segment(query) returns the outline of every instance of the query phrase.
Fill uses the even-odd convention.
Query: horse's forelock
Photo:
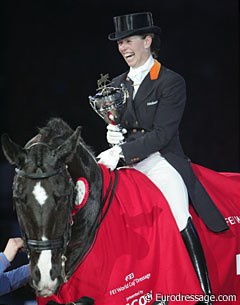
[[[46,126],[39,129],[39,133],[41,136],[41,141],[43,141],[47,143],[55,148],[71,136],[74,131],[72,129],[65,121],[60,118],[53,118],[48,121],[48,122]]]
[[[63,119],[59,118],[52,118],[47,122],[46,126],[39,129],[39,133],[41,136],[41,141],[48,143],[51,147],[56,148],[60,145],[72,135],[74,131]],[[94,155],[94,152],[92,148],[85,143],[84,139],[80,136],[80,141],[89,152]]]

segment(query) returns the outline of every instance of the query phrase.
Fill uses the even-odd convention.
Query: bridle
[[[62,264],[62,270],[61,274],[64,281],[66,281],[65,267],[65,263],[67,259],[65,255],[67,246],[70,241],[71,237],[71,224],[72,226],[71,219],[72,205],[73,199],[74,185],[70,175],[67,170],[67,165],[63,164],[65,165],[55,170],[38,173],[28,173],[21,169],[16,169],[16,175],[29,179],[36,180],[41,180],[58,175],[65,177],[64,172],[68,174],[66,178],[69,180],[71,186],[69,194],[68,193],[69,199],[69,220],[68,222],[62,238],[49,240],[41,240],[29,239],[23,229],[19,221],[20,228],[26,247],[29,258],[31,249],[36,252],[40,252],[44,250],[49,250],[62,249],[62,258],[61,256]],[[44,143],[36,143],[32,145],[40,144],[49,146]]]
[[[61,168],[58,169],[50,172],[36,173],[26,173],[25,171],[18,169],[16,169],[16,171],[17,175],[25,177],[31,179],[43,179],[51,177],[57,175],[61,173],[63,169]]]
[[[51,240],[37,240],[29,239],[26,237],[26,241],[27,249],[29,250],[33,250],[39,252],[45,250],[52,250],[60,248],[65,249],[70,239],[70,235],[68,231],[70,230],[70,226],[71,225],[69,225],[66,231],[68,238],[64,238]],[[16,172],[17,176],[21,176],[26,178],[28,179],[41,180],[54,176],[58,175],[62,175],[64,168],[57,168],[59,169],[53,171],[40,173],[28,173],[23,170],[16,169]],[[71,189],[72,189],[69,194],[71,198],[70,199],[72,198],[73,190],[73,183],[70,177],[70,182],[72,186]],[[72,200],[68,200],[71,204],[69,204],[69,209],[72,209],[71,208]],[[26,234],[22,235],[26,236]]]

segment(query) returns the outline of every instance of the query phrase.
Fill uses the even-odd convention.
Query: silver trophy
[[[111,86],[110,82],[108,78],[109,76],[108,74],[104,75],[101,74],[101,78],[97,82],[98,87],[97,90],[97,94],[93,96],[89,96],[89,101],[91,106],[94,110],[107,124],[111,124],[119,126],[119,130],[122,130],[120,123],[120,114],[123,107],[129,95],[128,91],[123,84],[118,88]]]

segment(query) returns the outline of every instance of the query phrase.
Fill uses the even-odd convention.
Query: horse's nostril
[[[62,265],[63,264],[59,263],[59,257],[58,260],[53,264],[52,265],[50,271],[50,276],[52,280],[59,279],[62,275]]]

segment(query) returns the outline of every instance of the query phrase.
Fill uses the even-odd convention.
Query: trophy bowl
[[[89,101],[91,106],[98,115],[108,124],[119,125],[120,121],[120,114],[123,107],[129,95],[127,90],[122,83],[120,89],[106,84],[108,80],[108,75],[104,75],[106,76],[102,76],[100,80],[98,80],[98,85],[97,94],[93,96],[89,96]]]

